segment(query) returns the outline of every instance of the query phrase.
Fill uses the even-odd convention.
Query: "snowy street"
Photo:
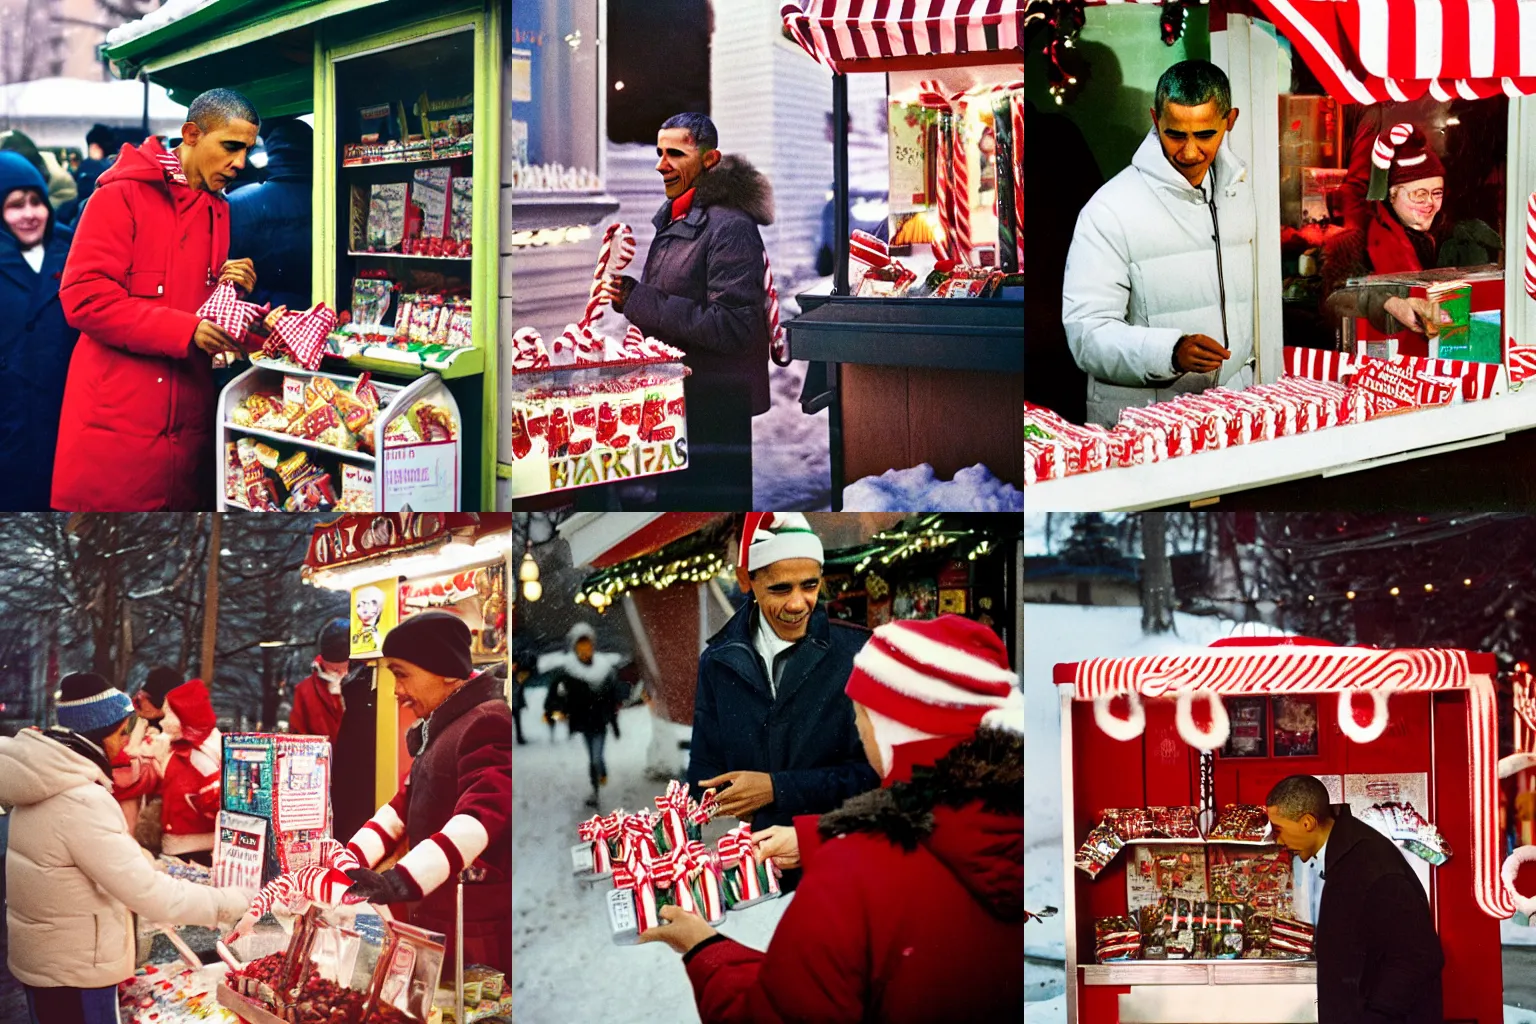
[[[513,816],[515,1019],[519,1024],[621,1020],[628,1024],[675,1024],[697,1020],[691,988],[679,956],[662,944],[622,947],[611,941],[603,900],[607,882],[589,887],[573,879],[569,849],[577,842],[576,825],[595,813],[583,803],[588,793],[585,744],[580,736],[569,737],[565,723],[557,723],[555,741],[541,718],[545,688],[527,691],[529,706],[521,713],[527,744],[515,748]],[[603,789],[601,810],[649,808],[667,784],[644,778],[645,755],[651,736],[651,714],[645,706],[635,706],[620,712],[621,740],[609,734],[606,753],[610,784]],[[765,948],[789,900],[785,897],[728,915],[721,932],[752,947]],[[733,819],[723,819],[704,831],[710,845]]]

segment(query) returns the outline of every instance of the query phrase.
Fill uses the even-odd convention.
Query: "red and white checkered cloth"
[[[240,299],[233,283],[225,281],[218,284],[213,293],[197,311],[198,316],[219,326],[237,343],[244,344],[250,326],[270,313],[269,306],[260,306]]]
[[[327,337],[336,327],[338,316],[323,303],[318,303],[315,307],[302,313],[288,313],[278,320],[267,343],[266,351],[269,356],[278,356],[285,347],[304,369],[313,370],[320,367]]]

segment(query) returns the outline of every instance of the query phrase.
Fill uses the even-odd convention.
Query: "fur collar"
[[[775,217],[772,184],[743,157],[734,155],[724,155],[714,168],[699,176],[695,184],[694,204],[700,207],[721,206],[735,208],[749,215],[757,224],[765,226],[773,223]]]
[[[546,654],[539,657],[537,666],[539,674],[557,670],[592,687],[605,683],[623,660],[619,654],[604,652],[594,652],[591,664],[583,663],[570,649]]]
[[[933,809],[939,805],[958,808],[979,800],[988,812],[1022,814],[1023,772],[1023,739],[1018,733],[985,727],[930,766],[914,768],[912,781],[874,790],[849,799],[840,808],[820,817],[819,830],[826,838],[860,831],[883,835],[909,852],[934,831]]]

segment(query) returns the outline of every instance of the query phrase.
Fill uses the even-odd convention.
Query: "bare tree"
[[[1167,549],[1167,525],[1164,511],[1150,511],[1141,514],[1142,568],[1142,628],[1144,633],[1153,634],[1167,633],[1174,631],[1174,592],[1171,567]]]

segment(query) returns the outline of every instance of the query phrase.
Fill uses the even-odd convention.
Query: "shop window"
[[[654,145],[659,126],[675,113],[710,111],[710,53],[712,18],[709,0],[609,0],[608,13],[608,79],[607,92],[609,141],[620,144],[635,143]]]
[[[1300,60],[1295,60],[1292,90],[1280,96],[1280,203],[1285,345],[1390,355],[1412,355],[1501,361],[1507,98],[1439,101],[1428,95],[1415,101],[1361,105],[1343,104],[1326,95]],[[1372,147],[1378,135],[1406,122],[1420,131],[1401,145],[1410,166],[1394,169],[1387,200],[1368,200]],[[1439,332],[1432,337],[1411,320],[1429,313],[1431,301],[1437,302]]]
[[[601,30],[597,0],[540,0],[513,4],[509,67],[509,118],[506,139],[511,164],[597,170],[599,164],[596,133],[590,127],[598,123],[600,42]],[[610,61],[617,65],[625,46],[608,46]],[[610,38],[625,39],[624,35],[610,32]]]
[[[1319,755],[1318,702],[1316,695],[1278,695],[1269,697],[1261,696],[1223,698],[1230,724],[1229,738],[1221,751],[1222,758],[1315,757]]]

